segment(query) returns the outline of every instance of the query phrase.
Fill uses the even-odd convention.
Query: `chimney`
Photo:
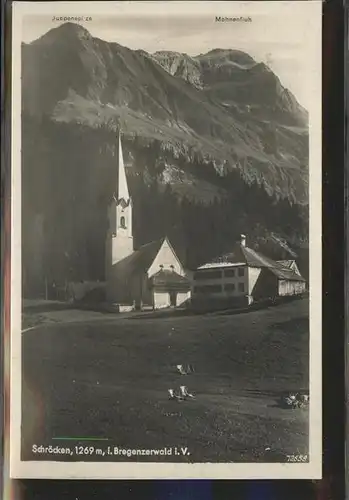
[[[245,248],[246,244],[246,235],[242,234],[240,236],[240,240],[241,246],[244,246]]]

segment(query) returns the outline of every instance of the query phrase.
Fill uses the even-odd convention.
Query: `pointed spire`
[[[118,182],[117,199],[119,202],[123,199],[126,203],[129,201],[130,197],[128,189],[124,163],[123,159],[123,155],[121,142],[120,131],[118,137]]]

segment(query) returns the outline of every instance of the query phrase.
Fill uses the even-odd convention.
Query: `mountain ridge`
[[[264,71],[264,64],[255,63],[248,75],[248,80],[232,84],[227,78],[232,70],[226,64],[216,63],[222,59],[222,51],[218,49],[199,56],[204,86],[201,90],[182,74],[189,70],[183,67],[179,76],[173,76],[154,56],[143,51],[135,51],[114,42],[109,43],[94,37],[85,29],[70,22],[50,31],[39,39],[23,47],[24,112],[34,116],[47,115],[57,121],[86,124],[90,126],[120,126],[125,133],[159,141],[179,154],[187,155],[186,151],[194,151],[204,159],[213,160],[218,169],[238,168],[249,182],[257,182],[267,185],[270,193],[288,198],[294,202],[306,203],[307,176],[303,167],[307,162],[307,137],[305,124],[299,118],[299,109],[292,94],[282,88],[282,95],[278,96],[273,88],[278,79],[270,70]],[[263,90],[270,102],[265,106],[254,89],[269,79],[268,90]],[[241,57],[242,52],[223,50],[224,54],[237,54]],[[186,61],[198,61],[185,55]],[[285,106],[285,94],[290,102]],[[209,57],[210,53],[215,55],[214,61]],[[245,54],[249,62],[254,59]]]
[[[175,76],[179,76],[189,81],[200,88],[204,88],[206,84],[205,79],[205,71],[207,72],[208,65],[219,67],[221,72],[228,68],[231,72],[235,70],[255,72],[268,74],[271,80],[277,89],[278,93],[285,96],[284,104],[289,104],[289,110],[298,115],[299,123],[305,125],[308,119],[308,112],[299,104],[294,96],[288,89],[283,87],[279,79],[264,62],[257,62],[250,56],[242,51],[231,49],[214,49],[205,54],[200,54],[196,56],[190,56],[186,54],[172,51],[161,51],[155,52],[152,56],[156,60],[168,71]],[[188,63],[194,66],[196,74],[191,79],[182,71]],[[173,65],[175,65],[175,71],[173,71]],[[238,75],[232,74],[236,77]]]

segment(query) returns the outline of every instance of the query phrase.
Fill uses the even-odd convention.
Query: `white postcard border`
[[[310,246],[310,409],[309,463],[223,463],[201,463],[191,464],[119,462],[111,463],[101,462],[87,463],[81,462],[21,461],[20,455],[21,441],[21,287],[21,57],[21,32],[23,16],[30,14],[63,15],[72,16],[81,13],[104,15],[117,15],[118,10],[132,9],[142,14],[155,4],[159,7],[159,2],[13,2],[12,40],[12,137],[11,250],[11,354],[10,421],[10,478],[95,479],[182,479],[189,478],[212,479],[320,479],[322,472],[322,349],[321,345],[322,317],[322,221],[321,120],[321,42],[322,0],[304,1],[294,1],[285,2],[266,1],[236,2],[200,2],[200,11],[206,9],[214,15],[224,15],[232,6],[235,14],[251,15],[258,13],[267,14],[269,9],[275,14],[286,15],[289,8],[299,9],[299,16],[309,15],[309,46],[310,62],[313,66],[312,92],[313,97],[309,111],[309,128],[310,146],[309,168],[310,226],[309,230]],[[169,14],[178,12],[179,7],[194,12],[199,2],[160,2]]]

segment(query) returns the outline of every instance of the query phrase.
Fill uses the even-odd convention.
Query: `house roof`
[[[277,263],[282,265],[284,267],[289,268],[293,268],[291,267],[295,264],[295,260],[294,259],[292,260],[278,260]]]
[[[173,270],[173,271],[162,269],[152,276],[152,282],[154,286],[161,286],[174,287],[174,288],[179,286],[189,288],[190,284],[189,280],[185,277],[180,275]]]
[[[215,258],[211,261],[201,266],[199,269],[203,269],[217,267],[223,267],[241,265],[246,265],[246,258],[242,248],[247,248],[240,244],[236,244],[231,252],[222,255]]]
[[[127,267],[127,271],[130,275],[148,271],[163,243],[166,238],[162,238],[162,239],[151,242],[142,246],[137,250],[117,263],[114,267],[122,266],[125,270]]]
[[[305,281],[304,278],[293,270],[287,265],[282,264],[282,261],[277,262],[250,248],[239,243],[237,243],[234,247],[232,252],[227,253],[200,267],[199,269],[205,269],[217,267],[224,267],[240,265],[246,265],[250,267],[265,268],[269,269],[270,271],[280,279],[299,281]]]

